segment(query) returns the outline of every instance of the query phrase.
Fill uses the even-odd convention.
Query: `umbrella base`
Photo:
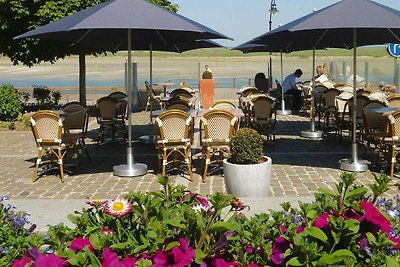
[[[292,111],[290,110],[276,110],[276,114],[279,115],[286,115],[284,116],[288,115],[291,115],[292,113]]]
[[[304,130],[303,132],[302,130],[300,136],[306,138],[321,138],[323,134],[323,132],[322,131],[318,131]]]
[[[339,165],[339,168],[342,170],[352,172],[363,172],[368,170],[368,164],[367,166],[368,161],[364,160],[358,161],[359,160],[353,161],[353,159],[342,159],[338,161]]]
[[[136,164],[128,165],[123,164],[121,165],[117,165],[113,167],[113,174],[116,176],[124,177],[128,177],[141,176],[146,174],[148,169],[147,165],[142,163],[134,163]]]
[[[156,142],[156,137],[153,135],[142,135],[144,136],[140,136],[139,139],[140,143],[147,144],[155,144]]]

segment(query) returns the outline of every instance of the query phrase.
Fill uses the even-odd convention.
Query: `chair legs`
[[[398,152],[396,148],[396,144],[394,143],[393,142],[391,149],[391,164],[390,177],[393,178],[394,174],[394,168],[397,161],[397,156]]]
[[[60,175],[61,182],[64,183],[64,173],[63,162],[63,158],[66,153],[66,151],[64,151],[60,148],[55,149],[57,150],[50,149],[50,150],[43,151],[43,149],[39,149],[38,156],[37,160],[36,161],[32,182],[35,182],[38,178],[38,172],[39,166],[43,163],[53,162],[56,160],[58,165],[59,165]],[[56,159],[52,159],[47,160],[44,162],[42,162],[42,158],[46,153],[50,156],[56,156]]]
[[[170,163],[175,163],[179,161],[176,159],[172,159],[171,161],[167,161],[170,156],[176,156],[175,152],[176,153],[179,153],[184,159],[185,162],[187,166],[187,170],[191,181],[193,181],[192,163],[191,148],[189,147],[181,150],[177,149],[178,150],[169,150],[166,148],[161,148],[159,153],[161,154],[161,175],[164,176],[166,175],[166,166]]]

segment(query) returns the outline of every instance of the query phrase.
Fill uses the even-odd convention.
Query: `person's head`
[[[321,76],[324,72],[322,67],[321,66],[317,66],[316,68],[316,72],[317,76]]]
[[[301,77],[303,73],[301,69],[296,69],[295,74],[297,78],[300,78]]]
[[[206,71],[209,67],[208,65],[205,65],[205,66]]]

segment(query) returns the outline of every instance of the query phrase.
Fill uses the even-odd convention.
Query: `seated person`
[[[293,73],[286,76],[283,82],[282,87],[283,93],[286,95],[293,95],[292,109],[296,112],[300,110],[302,103],[301,94],[302,96],[302,89],[298,88],[296,83],[296,79],[301,77],[303,73],[301,69],[295,69],[297,70]]]
[[[328,79],[328,78],[324,73],[323,68],[320,66],[319,65],[316,69],[317,76],[316,74],[315,79],[315,86],[322,85],[328,88],[334,88],[334,82]]]
[[[268,79],[266,78],[264,73],[263,73],[260,72],[255,75],[254,84],[257,89],[263,92],[268,93]]]

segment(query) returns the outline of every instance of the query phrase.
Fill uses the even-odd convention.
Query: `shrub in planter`
[[[241,128],[235,134],[230,141],[231,156],[227,161],[237,164],[257,164],[263,156],[263,140],[259,133],[253,129],[247,128]]]
[[[21,104],[17,90],[11,85],[5,84],[3,84],[0,88],[0,120],[5,121],[12,121],[16,119],[21,112],[22,111]]]
[[[389,266],[398,267],[400,258],[399,216],[400,208],[400,194],[394,198],[382,198],[381,194],[388,189],[389,180],[388,176],[378,176],[370,194],[366,187],[355,185],[355,174],[343,174],[337,186],[337,193],[323,188],[316,194],[314,203],[301,203],[297,210],[286,203],[282,203],[283,211],[273,211],[269,214],[258,214],[248,218],[240,212],[247,207],[236,197],[217,193],[205,198],[187,190],[182,186],[171,186],[166,178],[160,178],[163,190],[147,193],[129,193],[126,197],[112,200],[89,199],[87,203],[91,206],[68,217],[77,227],[72,229],[62,225],[51,226],[41,246],[20,254],[14,263],[15,267],[31,264],[46,266],[224,266],[368,266]]]
[[[202,74],[202,79],[213,79],[213,77],[212,72],[208,71],[204,71]]]

